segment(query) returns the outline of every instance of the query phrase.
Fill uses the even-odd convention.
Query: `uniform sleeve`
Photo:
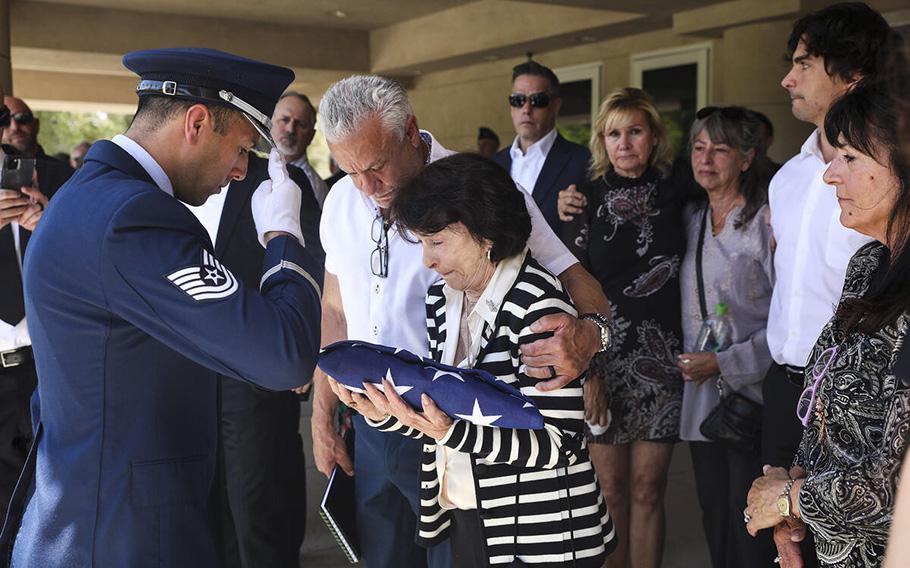
[[[532,227],[531,233],[527,244],[535,257],[551,274],[559,275],[578,262],[578,261],[553,231],[545,219],[532,197],[525,191],[519,188],[524,198],[531,219]]]
[[[518,385],[522,393],[530,397],[544,417],[544,428],[539,430],[501,428],[490,426],[481,426],[459,419],[454,421],[448,433],[439,443],[457,451],[469,453],[481,462],[489,464],[506,463],[522,467],[551,469],[576,463],[580,455],[584,423],[583,393],[580,378],[555,391],[540,391],[536,388],[537,380],[517,371]],[[529,330],[529,325],[544,315],[566,312],[575,315],[575,309],[562,298],[547,297],[539,300],[529,308],[524,321],[525,325],[518,335],[518,344],[528,343],[540,338]]]
[[[216,372],[274,390],[285,390],[304,384],[312,374],[318,353],[320,335],[322,271],[296,239],[285,237],[272,238],[266,249],[260,290],[248,289],[204,247],[204,231],[189,211],[164,193],[143,193],[125,203],[111,219],[103,245],[103,290],[110,310],[116,315],[193,361]]]
[[[816,535],[823,540],[842,538],[844,534],[858,534],[884,540],[888,537],[900,469],[910,425],[910,391],[902,390],[895,394],[887,414],[880,448],[845,468],[826,472],[807,478],[801,487],[798,498],[800,515]],[[800,465],[804,460],[808,436],[804,436],[795,464]]]

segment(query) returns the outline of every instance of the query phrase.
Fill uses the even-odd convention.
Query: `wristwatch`
[[[597,353],[603,353],[610,347],[611,341],[611,329],[610,322],[603,314],[595,313],[587,313],[579,316],[579,319],[593,322],[600,330],[601,347]]]
[[[791,503],[790,492],[795,481],[795,480],[791,478],[787,482],[783,491],[777,499],[776,503],[779,514],[783,517],[788,518],[792,516],[791,509]]]

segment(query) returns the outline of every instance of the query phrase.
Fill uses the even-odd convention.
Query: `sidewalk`
[[[692,466],[687,445],[681,443],[676,445],[668,479],[667,502],[667,534],[663,568],[708,568],[710,564],[701,524],[701,515],[696,496]],[[327,479],[316,470],[312,462],[312,443],[309,422],[311,403],[302,405],[301,428],[307,462],[307,492],[308,506],[307,533],[301,552],[301,568],[342,568],[350,565],[338,547],[319,515],[318,508]]]

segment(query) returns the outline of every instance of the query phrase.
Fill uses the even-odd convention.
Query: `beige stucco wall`
[[[629,84],[631,55],[640,53],[707,42],[712,44],[710,102],[745,105],[766,113],[774,123],[778,134],[770,155],[781,162],[797,151],[812,128],[795,120],[790,113],[789,97],[779,83],[787,69],[783,57],[792,22],[783,20],[729,28],[718,38],[679,36],[668,30],[637,35],[538,54],[534,58],[554,68],[593,63],[602,63],[603,96],[612,90]],[[500,135],[504,145],[514,136],[506,98],[510,91],[510,68],[523,59],[519,58],[472,65],[454,70],[422,75],[414,80],[410,95],[421,126],[430,130],[451,149],[466,150],[475,148],[477,127],[483,124],[492,128]]]

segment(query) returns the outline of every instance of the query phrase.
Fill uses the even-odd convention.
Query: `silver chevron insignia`
[[[191,297],[197,301],[221,299],[230,296],[239,289],[238,283],[234,275],[207,251],[202,251],[202,265],[181,269],[171,274],[166,278]]]

